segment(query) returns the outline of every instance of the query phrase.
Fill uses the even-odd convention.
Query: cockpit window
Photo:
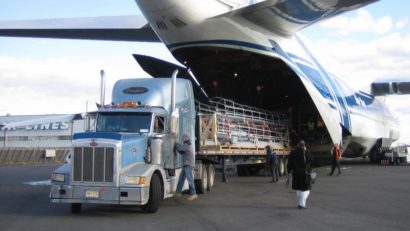
[[[97,132],[118,132],[141,133],[150,133],[151,119],[152,117],[151,113],[99,113],[97,117]]]

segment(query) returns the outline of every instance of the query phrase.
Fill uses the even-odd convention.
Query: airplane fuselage
[[[258,105],[271,110],[280,109],[292,110],[309,101],[323,121],[333,143],[343,143],[344,156],[353,157],[367,154],[379,139],[395,140],[399,139],[398,122],[382,101],[369,94],[353,90],[344,82],[346,79],[332,72],[317,59],[302,37],[295,34],[291,35],[279,29],[291,16],[281,16],[272,27],[278,30],[269,30],[258,25],[258,20],[246,20],[246,12],[241,12],[241,16],[235,16],[241,8],[257,1],[218,1],[214,0],[198,1],[168,0],[155,1],[149,0],[136,0],[139,7],[155,32],[177,59],[192,70],[207,90],[244,102],[250,98],[252,102],[262,102]],[[269,14],[274,18],[278,16],[273,7],[261,16],[260,22]],[[284,88],[293,93],[283,92]]]

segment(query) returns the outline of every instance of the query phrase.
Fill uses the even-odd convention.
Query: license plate
[[[95,190],[86,190],[85,194],[86,198],[98,198],[99,196],[99,191]]]

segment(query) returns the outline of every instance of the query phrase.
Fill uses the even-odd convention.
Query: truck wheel
[[[207,191],[209,191],[213,188],[214,184],[215,176],[215,166],[213,164],[209,164],[208,166],[207,164],[207,173],[208,177],[206,178],[208,178],[207,185]]]
[[[161,190],[162,190],[160,178],[159,178],[158,174],[153,174],[150,184],[149,194],[149,198],[148,203],[142,206],[141,208],[143,212],[148,213],[154,213],[158,210],[160,199],[161,201]]]
[[[201,179],[199,179],[195,180],[195,188],[197,193],[201,194],[205,193],[207,189],[208,181],[207,168],[206,170],[205,165],[201,165],[202,170],[202,174]]]
[[[82,204],[80,203],[71,203],[71,212],[74,213],[79,213],[81,212],[81,208]]]

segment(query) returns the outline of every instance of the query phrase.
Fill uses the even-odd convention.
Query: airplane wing
[[[276,0],[267,0],[224,14],[215,17],[241,17],[253,23],[270,31],[274,31],[280,34],[289,36],[300,30],[317,22],[333,17],[342,13],[356,9],[377,1],[377,0],[306,0],[284,0],[280,1]]]
[[[121,16],[101,17],[79,18],[12,21],[0,22],[0,36],[17,37],[52,38],[69,39],[80,39],[101,40],[124,41],[157,42],[161,41],[141,14],[140,16]],[[216,16],[217,17],[242,17],[261,27],[286,35],[291,35],[297,31],[314,23],[363,6],[379,0],[335,0],[331,1],[327,0],[284,0],[280,1],[276,0],[268,0]]]
[[[371,94],[375,96],[397,95],[399,95],[410,94],[410,82],[405,80],[382,80],[380,81],[374,81],[371,85]]]
[[[142,15],[136,16],[117,16],[99,17],[77,18],[53,19],[28,20],[14,21],[4,21],[0,22],[0,36],[13,37],[53,38],[66,39],[80,39],[99,40],[122,41],[156,42],[161,42],[159,38],[147,23],[146,19]]]

